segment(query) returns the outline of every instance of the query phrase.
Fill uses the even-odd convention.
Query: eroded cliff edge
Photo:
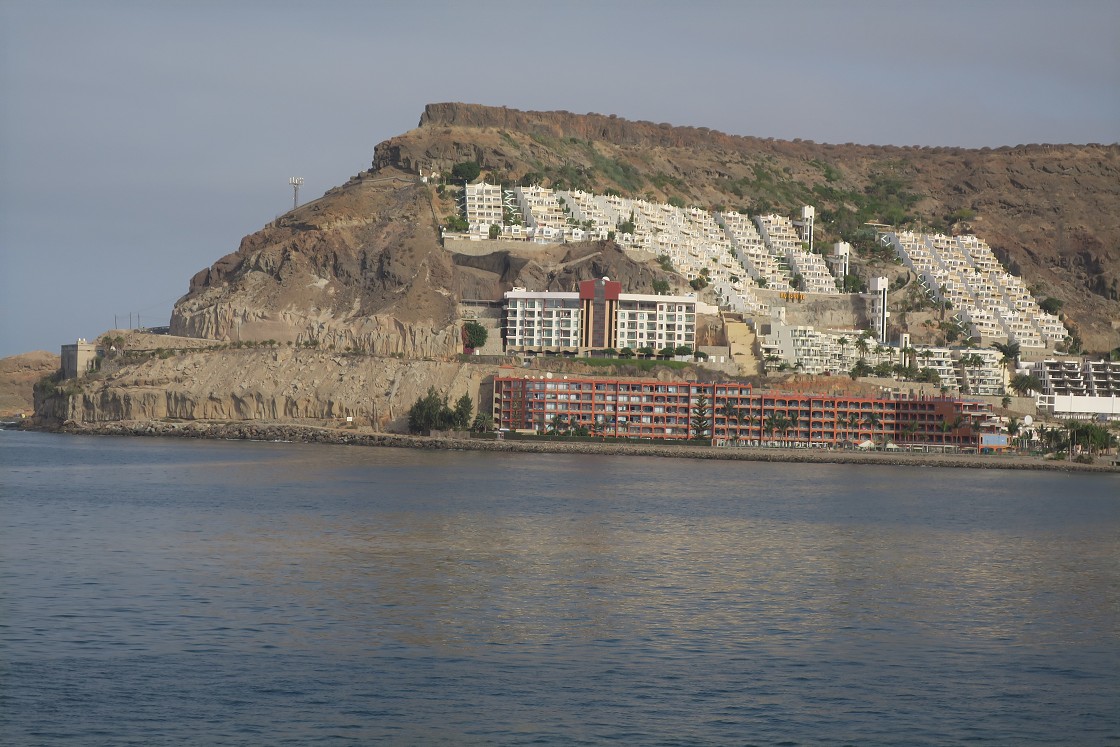
[[[237,250],[192,277],[188,293],[176,303],[171,320],[171,334],[222,341],[272,340],[302,344],[314,342],[335,350],[358,349],[379,355],[396,355],[408,358],[445,357],[461,351],[454,288],[455,271],[450,255],[443,251],[428,188],[414,176],[391,168],[364,174],[289,213],[243,240]]]

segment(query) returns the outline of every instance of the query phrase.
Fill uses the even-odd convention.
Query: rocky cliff
[[[229,349],[214,351],[186,351],[165,357],[156,356],[121,366],[105,365],[106,373],[69,383],[50,394],[37,392],[36,417],[45,422],[102,422],[124,420],[192,420],[223,421],[254,420],[339,423],[351,416],[357,424],[385,430],[405,430],[408,410],[431,386],[455,399],[467,392],[478,407],[489,408],[489,392],[482,382],[498,370],[496,366],[474,365],[280,347],[264,349]]]
[[[0,417],[5,418],[24,415],[31,415],[33,411],[33,388],[36,382],[58,370],[60,365],[59,355],[44,351],[33,352],[0,359]]]
[[[188,293],[176,303],[171,320],[172,335],[227,341],[315,342],[327,348],[409,358],[445,358],[462,351],[457,305],[460,299],[496,299],[513,286],[569,291],[580,280],[606,275],[622,281],[627,290],[650,292],[654,278],[666,278],[683,288],[683,279],[652,264],[633,261],[612,241],[548,247],[509,241],[510,247],[485,255],[463,254],[442,246],[436,216],[456,210],[453,199],[442,199],[433,188],[389,165],[361,175],[242,240],[240,248],[193,276]],[[465,242],[478,249],[479,242]]]
[[[352,348],[382,355],[402,355],[409,358],[445,357],[461,350],[456,314],[453,262],[441,248],[428,188],[414,177],[387,167],[376,174],[364,174],[289,213],[241,242],[239,249],[192,277],[188,293],[175,306],[171,321],[171,334],[229,341],[268,340],[318,343],[341,350]]]

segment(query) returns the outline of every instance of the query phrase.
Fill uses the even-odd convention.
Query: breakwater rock
[[[1035,457],[952,454],[898,453],[764,448],[712,447],[702,445],[670,445],[457,438],[439,438],[280,423],[245,422],[225,423],[142,421],[79,423],[72,421],[50,430],[73,434],[170,437],[328,444],[406,448],[536,453],[639,456],[742,461],[906,466],[1120,473],[1120,468],[1101,463],[1085,464]]]

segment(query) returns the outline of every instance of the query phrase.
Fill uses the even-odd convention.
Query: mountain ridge
[[[1120,342],[1120,145],[1035,144],[973,149],[943,146],[843,145],[731,135],[706,128],[630,121],[611,115],[533,112],[463,103],[428,104],[416,129],[377,144],[372,165],[374,173],[390,167],[428,175],[446,173],[459,161],[475,160],[490,181],[522,181],[602,191],[610,188],[625,194],[707,207],[742,207],[753,215],[772,210],[791,214],[802,204],[817,205],[821,240],[854,239],[857,248],[868,249],[868,237],[859,233],[866,220],[943,233],[973,231],[986,240],[1010,271],[1021,274],[1038,296],[1053,296],[1063,302],[1066,315],[1089,349],[1110,350]]]

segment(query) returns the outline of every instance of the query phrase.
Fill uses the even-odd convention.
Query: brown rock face
[[[0,417],[9,417],[23,415],[30,415],[33,411],[33,385],[40,379],[57,371],[61,365],[59,355],[43,351],[36,351],[0,359]]]
[[[443,357],[457,352],[459,339],[453,295],[454,269],[449,256],[441,249],[428,189],[414,177],[386,170],[375,176],[364,175],[289,214],[243,240],[239,249],[192,277],[189,292],[176,304],[171,321],[172,334],[228,341],[273,339],[300,343],[315,341],[340,349],[351,347],[383,355],[400,354],[409,357]]]
[[[223,350],[215,352],[186,351],[167,358],[152,358],[72,383],[77,391],[38,399],[35,415],[44,422],[102,422],[138,420],[303,421],[321,423],[353,417],[356,424],[386,430],[406,430],[408,408],[431,387],[449,394],[453,401],[466,392],[478,408],[490,404],[483,379],[494,374],[498,367],[464,366],[457,362],[413,361],[367,355],[350,355],[318,350],[298,350],[285,347],[266,350]]]

